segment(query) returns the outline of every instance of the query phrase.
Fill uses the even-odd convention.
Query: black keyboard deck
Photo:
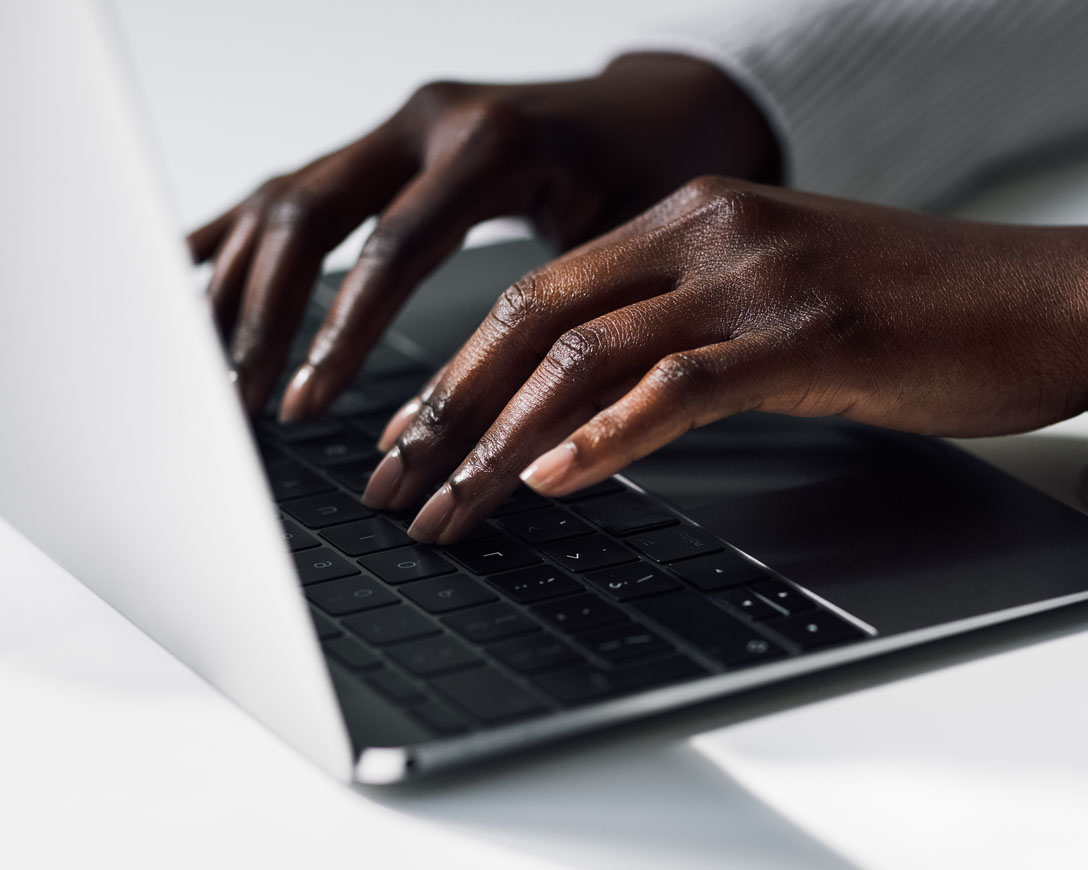
[[[389,416],[427,378],[427,372],[391,347],[382,347],[368,365],[368,374],[319,422],[282,427],[268,419],[257,433],[271,487],[282,513],[284,531],[325,652],[439,737],[458,734],[854,641],[867,636],[859,627],[826,608],[799,586],[776,577],[706,530],[687,522],[654,500],[613,479],[553,501],[522,487],[465,541],[448,547],[418,545],[404,533],[413,517],[372,511],[358,500],[380,455],[373,445]]]

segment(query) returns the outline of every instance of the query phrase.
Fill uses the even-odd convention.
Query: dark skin
[[[1080,228],[1027,228],[956,221],[791,191],[733,178],[714,168],[626,223],[581,245],[505,291],[474,335],[417,397],[394,416],[380,442],[386,453],[362,500],[376,508],[405,509],[433,492],[409,531],[418,540],[451,543],[465,534],[523,480],[543,494],[561,495],[594,483],[695,427],[750,408],[806,416],[841,415],[863,422],[920,433],[968,436],[1024,431],[1071,416],[1088,407],[1088,232]],[[528,213],[562,245],[583,239],[677,178],[697,175],[702,161],[740,162],[750,177],[774,176],[768,130],[758,124],[744,132],[728,124],[662,155],[668,135],[648,153],[624,139],[616,143],[607,181],[581,188],[607,151],[565,165],[570,195],[555,181],[537,189],[537,209],[479,208],[470,223],[494,213]],[[246,319],[283,324],[272,331],[287,341],[318,263],[297,267],[301,243],[257,207],[244,205],[195,235],[197,255],[219,245],[212,295],[225,326],[243,298],[234,346],[247,400],[258,408],[270,379],[251,359],[275,360],[277,351],[250,356],[258,330]],[[443,229],[443,244],[411,246],[413,264],[387,239],[361,258],[303,368],[284,397],[282,417],[299,420],[321,410],[347,380],[421,272],[452,250],[464,229]],[[415,210],[452,217],[451,203],[463,210],[474,197],[442,180],[422,183],[432,166],[400,192],[380,220],[417,232],[429,219],[404,222],[397,204],[407,197]],[[634,56],[603,76],[642,76],[641,62],[669,65],[680,58]],[[499,162],[483,171],[505,195],[521,190]],[[671,100],[667,110],[723,115],[693,98]],[[637,120],[654,104],[641,93],[635,103],[617,96]],[[246,270],[237,265],[248,234],[260,240]],[[599,103],[581,116],[565,105],[563,118],[597,116]],[[577,92],[581,82],[533,87]],[[603,141],[588,136],[559,136],[563,142]],[[531,152],[541,132],[516,145]]]

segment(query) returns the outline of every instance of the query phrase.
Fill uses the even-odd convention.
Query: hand
[[[404,509],[448,478],[418,514],[409,534],[422,541],[453,542],[504,500],[522,477],[546,495],[563,495],[598,481],[693,428],[748,409],[806,416],[842,415],[862,422],[921,433],[972,436],[1032,429],[1088,408],[1088,231],[1075,228],[1026,228],[955,221],[717,178],[698,179],[638,218],[530,275],[503,293],[485,321],[422,395],[393,418],[381,441],[390,451],[376,470],[363,499],[370,506]]]
[[[597,77],[567,82],[523,85],[477,85],[442,82],[424,86],[391,119],[361,139],[293,173],[268,181],[253,195],[188,238],[195,260],[216,259],[209,292],[222,332],[233,335],[231,354],[245,403],[254,414],[263,407],[277,379],[324,256],[370,215],[380,212],[380,219],[282,401],[281,420],[297,421],[320,413],[354,376],[372,346],[417,282],[457,247],[472,224],[500,215],[528,215],[541,233],[563,250],[636,214],[697,173],[720,172],[773,181],[778,161],[769,129],[754,106],[724,75],[705,63],[679,56],[646,54],[621,57]]]

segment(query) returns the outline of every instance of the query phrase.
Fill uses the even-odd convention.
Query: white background
[[[1044,842],[1050,866],[1084,866],[1063,823],[1083,815],[1088,761],[1079,739],[1088,720],[1076,690],[1088,643],[1070,619],[1028,636],[1011,635],[1004,646],[1074,632],[1065,638],[730,727],[732,721],[822,696],[818,690],[783,689],[410,789],[354,792],[333,782],[214,692],[4,525],[0,526],[0,863],[12,868],[249,866],[526,867],[556,863],[588,868],[933,866],[1024,866],[1025,849]],[[617,32],[679,9],[644,0],[563,0],[546,4],[479,2],[144,2],[116,3],[185,224],[205,218],[266,177],[360,133],[393,109],[414,86],[432,77],[529,78],[592,70]],[[995,190],[966,209],[974,215],[1041,220],[1088,220],[1088,166],[1076,164]],[[1087,453],[1082,423],[1074,422],[1046,436],[979,445],[1072,501],[1077,471]],[[1031,826],[1014,824],[1024,800],[1063,811],[1033,814]],[[736,782],[734,773],[817,836],[811,836]],[[978,740],[1000,720],[1004,740]],[[848,685],[824,680],[827,696]]]

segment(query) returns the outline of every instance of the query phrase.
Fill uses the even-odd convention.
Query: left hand
[[[964,436],[1015,432],[1055,422],[1088,408],[1088,232],[1079,228],[1027,228],[956,221],[708,176],[694,181],[646,213],[523,279],[505,292],[476,332],[425,391],[392,419],[380,445],[391,450],[376,470],[363,499],[368,506],[404,509],[451,474],[417,516],[410,532],[416,539],[446,544],[458,539],[509,495],[522,471],[528,484],[546,495],[563,495],[598,481],[695,427],[749,408],[805,416],[842,415],[859,421],[914,432]]]

